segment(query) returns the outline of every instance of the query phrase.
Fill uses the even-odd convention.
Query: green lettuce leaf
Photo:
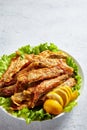
[[[3,55],[0,59],[0,79],[2,75],[5,71],[6,71],[9,65],[12,58],[16,56],[15,55],[17,54],[13,53],[12,54],[8,56],[9,55]]]
[[[48,50],[55,52],[59,51],[58,50],[58,47],[53,43],[47,44],[49,43],[44,43],[42,44],[41,44],[32,48],[32,53],[37,54],[38,54],[43,51]]]
[[[80,75],[78,73],[78,67],[74,60],[73,61],[72,57],[68,57],[67,60],[67,64],[73,68],[74,70],[75,76],[75,80],[76,78],[77,84],[72,88],[73,92],[75,90],[80,90],[81,86],[82,79]]]
[[[36,121],[36,120],[40,121],[48,119],[52,119],[53,115],[49,114],[50,113],[45,113],[45,112],[42,108],[38,109],[34,108],[36,109],[29,110],[28,108],[24,108],[18,111],[13,111],[12,114],[13,115],[17,117],[21,117],[25,119],[26,121],[26,123],[30,123],[32,121]]]
[[[77,103],[76,101],[73,101],[69,103],[68,106],[67,105],[64,109],[64,112],[70,112],[73,108],[74,107],[78,104]]]

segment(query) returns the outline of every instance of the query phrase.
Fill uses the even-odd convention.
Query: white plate
[[[73,61],[74,60],[78,67],[78,74],[81,76],[82,80],[80,92],[81,94],[84,87],[84,77],[82,69],[80,65],[76,59],[75,58],[66,52],[62,50],[60,51],[62,51],[69,55],[71,57],[72,57]],[[10,116],[19,120],[25,120],[22,118],[14,116],[7,112],[4,108],[0,106],[1,110],[5,112],[8,116]],[[59,118],[60,117],[64,115],[65,114],[67,113],[62,112],[64,113],[59,114],[59,115],[54,117],[53,119]],[[80,97],[80,95],[77,100],[75,101],[78,101]],[[46,121],[45,119],[44,121]],[[34,122],[35,122],[35,121],[34,120]]]

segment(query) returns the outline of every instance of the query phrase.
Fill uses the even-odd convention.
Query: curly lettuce
[[[74,70],[75,76],[75,80],[76,78],[77,84],[71,89],[76,90],[80,90],[81,86],[82,79],[80,75],[78,73],[78,67],[76,63],[75,62],[72,57],[68,57],[67,60],[67,64],[73,68]]]

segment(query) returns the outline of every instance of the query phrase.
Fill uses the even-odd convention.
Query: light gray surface
[[[66,51],[75,57],[80,64],[82,68],[84,73],[85,83],[83,92],[80,98],[78,106],[70,113],[67,114],[55,120],[44,122],[38,123],[40,122],[35,122],[28,125],[23,121],[18,120],[8,116],[8,115],[1,110],[0,111],[0,130],[54,130],[86,130],[87,128],[87,92],[86,88],[87,84],[86,78],[87,80],[87,0],[42,0],[44,1],[38,0],[0,0],[0,55],[2,55],[6,53],[10,53],[18,48],[23,45],[30,43],[31,45],[35,45],[39,43],[48,42],[53,42],[59,46],[59,48],[60,48]]]

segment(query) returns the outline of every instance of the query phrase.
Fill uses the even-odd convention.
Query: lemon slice
[[[72,94],[72,90],[69,86],[65,86],[68,90],[69,91],[71,96],[70,100],[71,102]]]
[[[71,95],[72,95],[72,89],[68,86],[63,86],[67,88]]]
[[[49,99],[52,99],[57,100],[63,107],[64,102],[63,104],[63,100],[61,96],[56,93],[52,91],[48,93],[47,96]]]
[[[72,93],[71,101],[75,100],[75,98],[76,100],[79,95],[79,92],[76,90],[73,92]]]
[[[53,91],[55,92],[61,96],[63,100],[64,103],[64,107],[68,105],[69,101],[69,99],[68,95],[65,91],[60,88],[58,88]]]
[[[70,102],[72,95],[72,91],[70,87],[68,86],[61,86],[63,87],[59,87],[66,92],[68,96]]]
[[[60,103],[58,101],[51,99],[47,99],[44,103],[43,107],[46,112],[52,114],[56,115],[60,114],[63,110],[62,104],[61,106]]]

